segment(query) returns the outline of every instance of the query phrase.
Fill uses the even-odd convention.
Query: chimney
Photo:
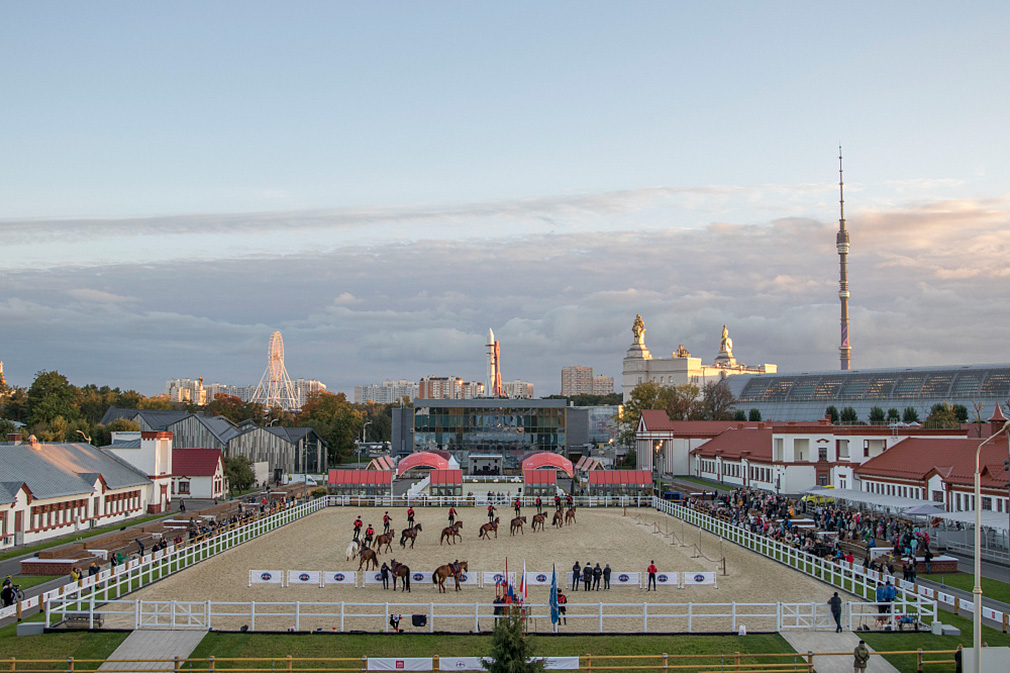
[[[22,437],[21,433],[15,433],[8,433],[7,437],[7,441],[12,443],[15,445],[20,445],[22,442],[23,437]]]
[[[29,436],[28,440],[30,444],[33,449],[38,449],[40,445],[35,435],[33,434]]]
[[[992,415],[988,420],[989,428],[987,434],[989,435],[993,435],[1000,432],[1007,420],[1001,409],[999,403],[996,403],[994,411]]]

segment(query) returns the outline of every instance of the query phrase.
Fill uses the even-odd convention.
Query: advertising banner
[[[318,587],[320,584],[320,571],[293,570],[289,570],[287,574],[287,582],[288,586],[311,586]]]
[[[249,585],[261,583],[272,584],[279,584],[283,585],[284,571],[276,570],[250,570]]]

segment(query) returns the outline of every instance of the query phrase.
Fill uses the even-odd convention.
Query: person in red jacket
[[[359,538],[363,524],[362,520],[359,515],[354,522],[353,527],[353,540],[359,540]]]
[[[654,591],[658,590],[657,589],[656,581],[657,569],[653,561],[650,561],[650,564],[647,569],[648,577],[647,592],[650,588]]]
[[[450,506],[448,514],[448,520],[451,527],[453,525],[457,514],[454,506]]]
[[[373,539],[374,535],[374,529],[370,523],[365,531],[364,546],[369,547]]]
[[[386,510],[383,517],[384,530],[384,534],[388,534],[390,530],[391,522],[391,517]]]

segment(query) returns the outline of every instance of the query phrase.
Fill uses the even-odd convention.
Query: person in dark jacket
[[[837,633],[842,631],[840,620],[842,611],[842,601],[837,591],[833,593],[835,594],[830,598],[828,602],[832,616],[836,624],[836,633]]]
[[[572,568],[572,585],[573,591],[578,591],[579,586],[581,578],[581,567],[578,561],[576,561]]]
[[[583,575],[582,577],[585,591],[590,591],[591,587],[593,574],[593,570],[590,562],[586,562],[583,567]]]
[[[602,572],[603,582],[604,586],[604,590],[610,590],[610,580],[612,571],[609,565],[610,564],[606,564]]]
[[[593,590],[599,591],[601,586],[601,582],[603,571],[599,563],[596,563],[593,572]]]

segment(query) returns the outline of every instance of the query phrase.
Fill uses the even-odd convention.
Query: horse
[[[498,526],[500,518],[496,517],[493,522],[484,524],[480,527],[479,534],[479,538],[490,539],[489,533],[493,531],[497,539]]]
[[[373,565],[373,569],[377,569],[379,565],[377,559],[378,554],[375,550],[367,548],[362,548],[359,553],[360,560],[359,563],[359,571],[364,567],[367,572],[369,561]]]
[[[401,588],[401,592],[404,591],[410,592],[410,568],[404,564],[398,562],[392,558],[390,571],[393,578],[393,589],[396,590],[397,578],[402,579]]]
[[[569,508],[565,513],[565,525],[572,524],[576,524],[576,510],[573,508]]]
[[[457,521],[452,525],[444,528],[441,534],[440,545],[446,540],[451,544],[453,543],[453,539],[457,537],[462,541],[462,537],[459,532],[463,526],[463,521]]]
[[[515,531],[519,530],[524,536],[523,527],[527,520],[525,516],[517,516],[511,520],[510,535],[514,535]]]
[[[389,532],[378,535],[375,540],[375,547],[376,551],[380,550],[384,544],[387,552],[391,552],[391,544],[395,537],[395,530],[391,528]]]
[[[563,527],[564,523],[563,513],[559,510],[554,512],[553,520],[552,525],[558,528]]]
[[[456,562],[440,566],[433,571],[432,576],[433,584],[437,584],[440,594],[446,591],[444,584],[447,578],[452,577],[455,581],[455,590],[460,592],[460,575],[464,572],[468,571],[467,561],[456,561]]]
[[[411,542],[411,548],[413,548],[417,533],[421,532],[422,528],[420,522],[419,522],[412,527],[403,529],[401,532],[401,536],[400,543],[401,547],[405,547],[405,543],[408,538]]]
[[[357,555],[360,546],[358,540],[352,540],[348,545],[345,551],[346,560],[349,561]]]
[[[542,532],[544,530],[546,515],[542,513],[539,513],[533,516],[532,521],[531,527],[534,532],[539,528]]]

